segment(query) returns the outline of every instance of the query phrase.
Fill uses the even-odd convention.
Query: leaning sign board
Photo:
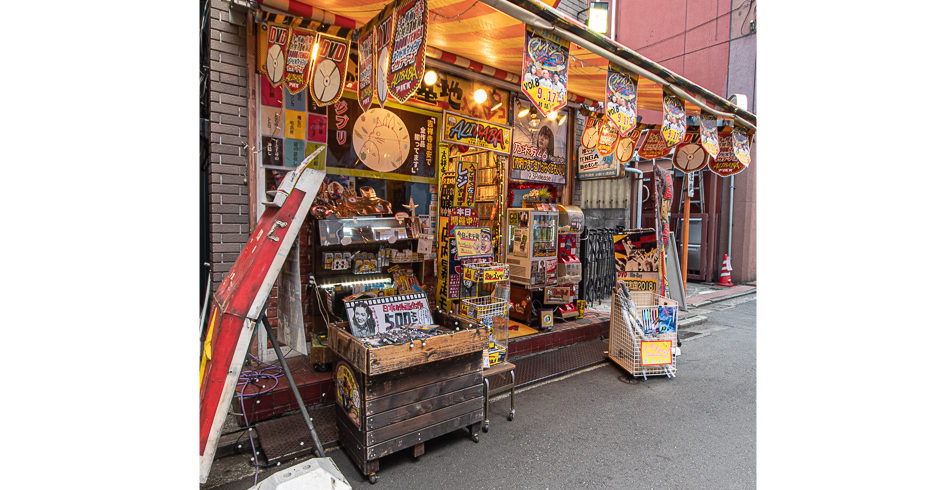
[[[200,481],[205,484],[216,451],[220,433],[231,403],[244,359],[247,353],[255,326],[266,305],[268,296],[271,291],[325,175],[324,171],[312,169],[306,165],[313,159],[308,157],[298,168],[286,176],[279,187],[275,201],[279,206],[268,207],[261,216],[252,235],[213,296],[209,323],[203,345],[200,367],[200,403],[199,424]]]

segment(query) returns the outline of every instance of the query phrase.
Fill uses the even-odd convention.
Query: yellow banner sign
[[[459,227],[454,229],[454,236],[456,240],[457,252],[457,258],[461,259],[469,257],[475,257],[486,256],[492,254],[492,232],[489,228],[475,227]]]
[[[641,350],[640,355],[641,366],[646,366],[669,365],[672,363],[672,340],[665,341],[641,341]]]
[[[491,150],[498,153],[508,155],[510,151],[511,139],[511,129],[472,118],[445,111],[442,141],[462,145]]]

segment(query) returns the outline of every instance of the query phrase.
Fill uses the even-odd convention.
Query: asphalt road
[[[610,363],[516,393],[516,420],[507,422],[508,398],[491,405],[489,433],[481,433],[480,443],[473,443],[464,430],[426,442],[426,453],[416,462],[403,452],[380,459],[379,482],[372,487],[340,448],[328,452],[354,488],[390,489],[441,488],[510,488],[514,489],[625,488],[754,488],[756,484],[756,298],[752,295],[711,307],[707,322],[691,329],[705,334],[683,342],[677,378],[654,377],[646,381],[628,380],[620,368]]]

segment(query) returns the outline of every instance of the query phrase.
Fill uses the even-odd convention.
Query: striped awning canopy
[[[478,0],[428,0],[429,10],[428,44],[436,48],[509,73],[521,75],[525,29],[524,23]],[[609,60],[572,43],[570,47],[568,92],[595,101],[604,101],[604,88]],[[302,12],[311,7],[355,21],[356,27],[364,26],[393,0],[261,0],[262,5],[293,13]],[[660,112],[662,108],[663,86],[640,75],[638,85],[638,108]],[[698,115],[701,109],[690,103],[685,103],[687,115]],[[556,6],[558,2],[554,0],[539,0],[550,6]]]

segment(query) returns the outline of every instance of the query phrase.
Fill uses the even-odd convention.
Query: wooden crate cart
[[[376,483],[380,457],[411,448],[415,458],[423,454],[425,441],[464,427],[468,427],[472,441],[477,442],[484,415],[483,355],[488,346],[487,328],[464,328],[410,343],[377,347],[371,347],[347,332],[345,322],[329,325],[329,344],[334,354],[334,377],[336,389],[336,416],[340,443],[363,474]]]

